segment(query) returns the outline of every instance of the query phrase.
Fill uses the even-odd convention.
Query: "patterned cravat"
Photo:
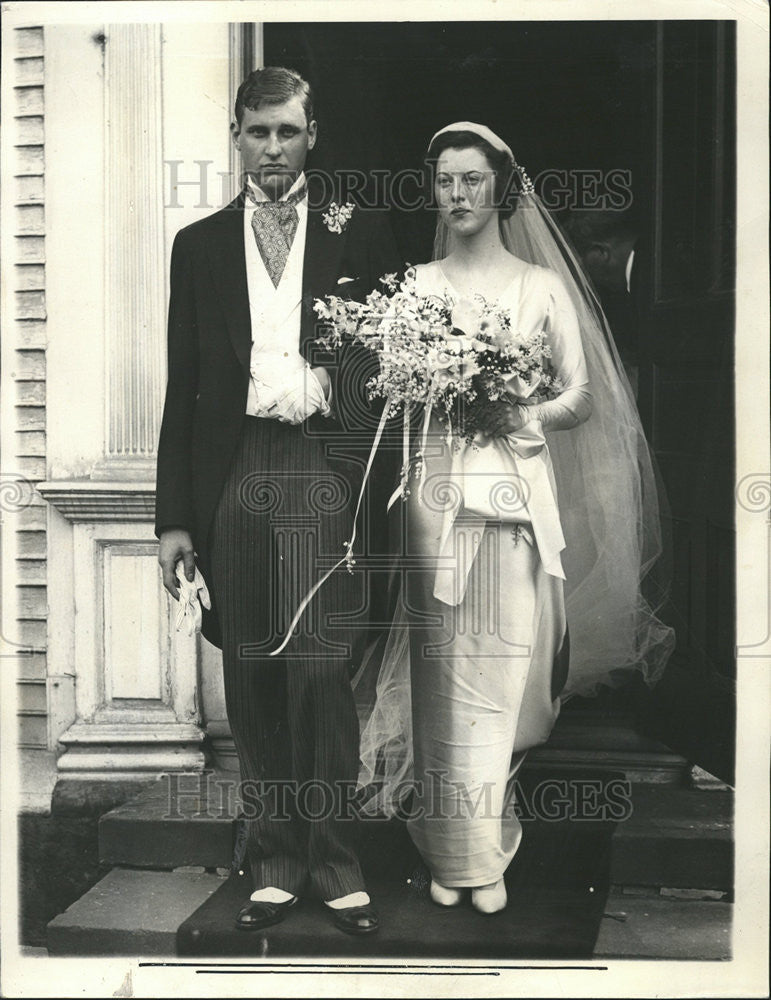
[[[275,287],[279,285],[298,226],[298,214],[296,206],[306,195],[306,185],[301,185],[297,190],[290,193],[285,200],[275,202],[265,201],[256,202],[251,223],[258,248],[268,273]]]

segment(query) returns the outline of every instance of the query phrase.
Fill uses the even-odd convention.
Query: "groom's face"
[[[315,121],[307,122],[303,106],[299,97],[295,97],[281,104],[263,104],[256,111],[245,107],[240,127],[234,123],[231,127],[231,133],[234,144],[241,154],[243,168],[271,199],[276,199],[289,189],[299,174],[304,169],[307,153],[315,145],[317,128]]]

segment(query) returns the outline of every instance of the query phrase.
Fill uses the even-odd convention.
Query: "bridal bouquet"
[[[454,437],[472,443],[486,409],[505,395],[518,401],[549,398],[562,389],[550,363],[551,351],[542,332],[522,337],[512,327],[509,313],[479,296],[454,302],[448,297],[418,295],[414,268],[408,268],[403,282],[398,285],[392,273],[380,279],[384,291],[374,290],[363,304],[332,295],[315,302],[315,312],[328,331],[317,340],[329,350],[354,341],[377,354],[381,371],[368,382],[369,398],[385,398],[389,417],[404,409],[406,415],[415,403],[425,406],[426,422],[432,410],[447,429],[448,444]]]

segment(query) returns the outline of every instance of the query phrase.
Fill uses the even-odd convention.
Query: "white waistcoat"
[[[305,363],[299,351],[302,302],[303,261],[307,228],[307,201],[298,204],[298,226],[279,286],[275,288],[261,257],[251,224],[254,207],[247,201],[244,212],[244,241],[252,341],[250,368],[251,376],[247,400],[246,413],[255,416],[266,416],[261,404],[274,397],[276,391],[289,375],[304,367]]]

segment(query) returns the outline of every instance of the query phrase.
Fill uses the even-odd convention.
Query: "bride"
[[[405,503],[401,542],[401,595],[362,735],[362,784],[372,792],[364,811],[394,812],[412,789],[407,829],[431,872],[431,899],[441,906],[457,906],[469,888],[474,908],[493,914],[507,905],[504,876],[523,834],[514,809],[515,780],[528,749],[547,740],[565,696],[593,693],[600,684],[614,684],[636,668],[652,683],[661,674],[674,640],[642,597],[639,586],[659,552],[658,506],[651,462],[632,397],[599,307],[576,262],[505,142],[485,126],[460,121],[435,133],[427,151],[439,221],[433,262],[415,268],[416,291],[462,304],[479,296],[509,312],[512,329],[525,336],[543,331],[560,387],[557,397],[536,401],[518,384],[480,416],[474,444],[448,441],[446,429],[432,413],[421,456],[423,489],[412,489]]]

